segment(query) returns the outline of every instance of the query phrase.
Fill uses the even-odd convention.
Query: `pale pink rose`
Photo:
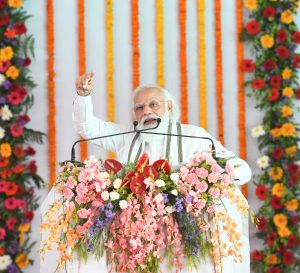
[[[204,168],[196,168],[195,172],[197,176],[203,179],[207,177],[208,175],[208,171]]]
[[[208,188],[208,186],[206,182],[202,181],[197,183],[196,183],[195,187],[197,191],[202,192],[206,192]]]
[[[88,218],[88,215],[89,217],[91,211],[89,210],[91,209],[84,209],[84,208],[79,210],[78,209],[77,214],[80,218],[84,219]]]
[[[93,200],[92,203],[93,208],[94,207],[98,207],[104,204],[102,203],[104,202],[102,202],[98,200]]]
[[[195,205],[194,203],[195,209],[196,207],[199,211],[200,210],[205,207],[206,203],[206,201],[204,200],[199,200]]]
[[[213,213],[215,211],[216,207],[215,205],[212,205],[208,207],[207,210],[208,213]]]
[[[71,190],[72,189],[76,186],[77,182],[74,178],[75,177],[71,176],[69,178],[68,176],[67,183],[67,188],[68,186]]]
[[[210,188],[208,192],[209,192],[209,195],[210,193],[213,197],[218,198],[220,197],[220,190],[217,188],[213,187],[211,188]]]
[[[69,188],[65,188],[63,192],[63,194],[64,198],[69,199],[71,199],[74,195],[73,191]]]
[[[75,200],[78,204],[85,204],[88,200],[86,197],[82,196],[77,196],[76,195]]]
[[[194,173],[190,173],[186,176],[185,180],[188,184],[189,183],[193,184],[197,182],[198,180],[198,178],[196,174]]]
[[[217,173],[210,173],[208,177],[208,181],[211,183],[216,183],[217,182],[219,178],[219,174]]]
[[[189,171],[187,167],[185,166],[181,166],[180,171],[180,175],[183,175],[188,173]]]
[[[226,188],[231,182],[230,176],[226,174],[223,174],[222,176],[223,184]]]
[[[137,241],[133,239],[130,239],[129,243],[133,250],[135,250],[138,246]]]
[[[222,173],[223,169],[216,163],[214,164],[213,165],[211,169],[212,172]]]
[[[88,192],[88,188],[82,183],[81,183],[77,185],[76,190],[77,194],[80,196],[81,196],[87,193]]]
[[[121,237],[119,238],[119,242],[118,242],[122,249],[126,249],[127,247],[127,243],[125,239]]]

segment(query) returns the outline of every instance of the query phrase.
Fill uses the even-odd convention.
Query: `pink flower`
[[[198,180],[198,175],[197,177],[196,173],[191,173],[187,174],[187,175],[185,179],[185,182],[192,184],[195,184]]]
[[[22,126],[17,123],[14,124],[10,126],[10,131],[12,135],[12,136],[17,137],[21,136],[23,133],[23,126]]]
[[[233,177],[234,177],[234,171],[235,171],[233,166],[229,163],[227,163],[225,167],[225,170],[228,174],[229,175]]]
[[[208,175],[208,171],[204,168],[196,168],[195,173],[196,173],[198,177],[203,179],[207,177]]]
[[[212,205],[208,207],[207,210],[208,213],[213,213],[215,211],[216,207],[215,205]]]
[[[23,200],[18,200],[17,202],[18,204],[17,205],[19,209],[26,209],[27,207],[27,205],[25,201]]]
[[[72,189],[76,186],[77,182],[74,178],[73,176],[69,176],[67,180],[67,188],[68,186],[71,190]]]
[[[206,182],[202,181],[197,183],[196,182],[195,188],[197,191],[202,192],[206,192],[208,187],[208,184]]]
[[[88,188],[82,183],[81,183],[77,185],[76,190],[76,191],[79,196],[83,196],[84,195],[88,192]]]
[[[5,224],[6,226],[9,230],[13,230],[15,226],[15,225],[17,222],[18,221],[14,218],[9,218],[11,219],[6,220]]]
[[[91,210],[89,209],[83,209],[85,208],[81,209],[77,211],[77,215],[81,218],[84,219],[88,218],[91,212]]]
[[[18,200],[16,198],[12,197],[9,197],[11,198],[7,198],[4,202],[4,205],[7,210],[13,210],[17,208],[18,204]]]
[[[69,188],[65,188],[63,191],[63,196],[67,199],[71,199],[74,195],[73,191]]]
[[[3,240],[5,238],[6,234],[6,230],[4,228],[0,228],[0,240]]]
[[[203,231],[207,231],[210,227],[209,223],[208,223],[204,225],[200,225],[200,230]]]
[[[220,197],[220,190],[217,188],[213,187],[211,188],[210,188],[208,192],[209,192],[209,195],[210,193],[213,197],[218,198]]]
[[[219,173],[210,173],[208,176],[208,181],[211,183],[216,183],[219,179]]]
[[[80,225],[76,226],[76,231],[78,235],[84,235],[86,231],[86,228],[83,226],[78,226]]]

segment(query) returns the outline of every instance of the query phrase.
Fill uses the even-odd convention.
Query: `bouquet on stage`
[[[220,164],[208,153],[195,153],[186,164],[173,171],[166,160],[159,160],[150,165],[148,155],[144,154],[136,164],[123,165],[115,160],[107,160],[103,163],[94,157],[86,160],[84,166],[76,164],[68,163],[61,166],[55,186],[56,190],[61,196],[48,210],[44,221],[41,226],[43,231],[49,234],[48,239],[43,241],[41,251],[42,253],[52,248],[53,244],[57,244],[57,248],[60,253],[57,270],[61,270],[66,262],[73,258],[74,252],[79,257],[85,258],[89,255],[94,255],[99,258],[106,252],[107,262],[115,272],[158,272],[160,263],[167,259],[170,269],[180,270],[184,266],[183,260],[187,261],[186,266],[195,266],[204,259],[211,259],[220,273],[222,269],[222,258],[232,256],[237,263],[243,259],[240,251],[242,244],[233,219],[228,214],[222,200],[226,198],[236,205],[237,209],[243,213],[247,213],[248,208],[246,203],[235,195],[234,168],[228,164]],[[226,241],[220,239],[221,233],[226,235]]]

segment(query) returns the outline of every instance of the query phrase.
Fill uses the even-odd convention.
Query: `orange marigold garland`
[[[48,16],[47,25],[47,39],[48,61],[47,65],[48,71],[48,101],[49,105],[48,126],[48,140],[49,152],[48,156],[49,160],[49,179],[52,186],[55,181],[56,173],[56,117],[55,94],[55,84],[54,77],[55,79],[54,62],[54,17],[53,4],[53,0],[48,0],[47,5],[47,18]]]
[[[239,138],[239,152],[242,159],[246,160],[247,156],[246,143],[246,139],[245,116],[245,107],[244,80],[244,76],[243,72],[240,67],[243,60],[243,55],[244,49],[242,41],[237,36],[237,62],[238,72],[237,70],[238,76],[238,116]],[[243,7],[242,0],[236,0],[236,14],[237,34],[239,35],[243,28]],[[247,184],[242,185],[242,191],[245,197],[247,197]]]
[[[300,67],[300,55],[296,49],[300,42],[300,32],[294,21],[298,5],[298,1],[245,0],[245,7],[251,10],[249,18],[242,33],[242,38],[248,43],[252,50],[254,58],[242,60],[242,70],[251,74],[250,80],[246,81],[245,85],[251,87],[250,95],[254,97],[257,103],[256,108],[264,112],[262,124],[252,129],[252,136],[257,138],[258,146],[262,155],[256,162],[262,170],[262,174],[254,176],[254,181],[257,186],[255,191],[257,198],[263,202],[256,215],[257,219],[257,236],[265,242],[260,250],[254,250],[251,255],[253,268],[253,272],[278,272],[282,273],[299,272],[299,258],[297,254],[300,244],[299,236],[300,226],[299,194],[300,171],[299,163],[300,157],[300,151],[296,148],[299,141],[299,125],[296,121],[292,111],[295,99],[300,99],[300,90],[297,78],[297,71]]]
[[[180,39],[179,44],[180,42],[179,51],[180,72],[181,82],[180,84],[181,88],[181,95],[180,99],[181,105],[181,122],[184,123],[188,123],[188,103],[187,82],[187,66],[186,45],[186,1],[184,0],[179,0],[179,27]]]
[[[164,13],[163,4],[163,0],[156,0],[156,27],[157,47],[157,82],[159,86],[164,87],[165,83],[164,76],[164,20],[163,11]]]
[[[140,60],[139,39],[139,9],[138,0],[131,0],[131,10],[132,14],[131,14],[132,34],[132,41],[131,39],[132,45],[132,50],[133,76],[133,89],[137,87],[139,84],[140,78],[139,80],[140,74],[139,76],[140,64]]]
[[[198,32],[199,54],[199,94],[200,104],[199,102],[200,108],[200,126],[204,128],[205,129],[207,129],[207,113],[206,102],[207,104],[206,95],[207,90],[206,81],[206,60],[205,27],[205,0],[198,0]]]
[[[107,58],[107,106],[108,120],[112,122],[114,122],[115,118],[115,104],[114,97],[115,99],[114,92],[114,63],[113,46],[114,42],[113,37],[113,0],[106,0],[106,34],[107,40],[106,38]],[[108,158],[114,158],[115,156],[114,152],[109,152],[108,154]]]
[[[222,56],[222,44],[221,21],[221,0],[215,0],[215,47],[216,69],[216,95],[217,109],[218,131],[218,135],[220,142],[224,143],[224,129],[223,108],[223,79],[222,75],[223,71]]]
[[[78,53],[79,59],[78,57],[79,64],[78,62],[79,70],[79,74],[81,75],[85,73],[86,73],[86,62],[85,41],[85,20],[84,16],[85,12],[84,0],[78,0],[77,4],[78,8]],[[81,161],[84,161],[87,157],[88,149],[87,142],[84,142],[80,143],[80,149]]]

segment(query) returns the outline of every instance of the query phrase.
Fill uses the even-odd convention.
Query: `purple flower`
[[[19,273],[20,272],[18,268],[15,264],[12,264],[7,267],[7,272],[10,273]]]
[[[192,197],[188,194],[186,197],[186,201],[187,203],[191,203],[192,201]]]
[[[112,209],[113,207],[114,206],[110,203],[108,203],[107,206],[108,209]]]
[[[11,241],[10,245],[7,247],[7,251],[8,253],[13,255],[17,253],[20,249],[20,247],[17,241]]]
[[[0,97],[0,104],[6,104],[6,98],[4,97]]]
[[[165,193],[163,195],[164,200],[164,204],[168,203],[169,202],[168,195],[169,194]]]
[[[2,85],[3,85],[3,87],[7,90],[9,90],[12,84],[11,83],[9,80],[5,80]]]

